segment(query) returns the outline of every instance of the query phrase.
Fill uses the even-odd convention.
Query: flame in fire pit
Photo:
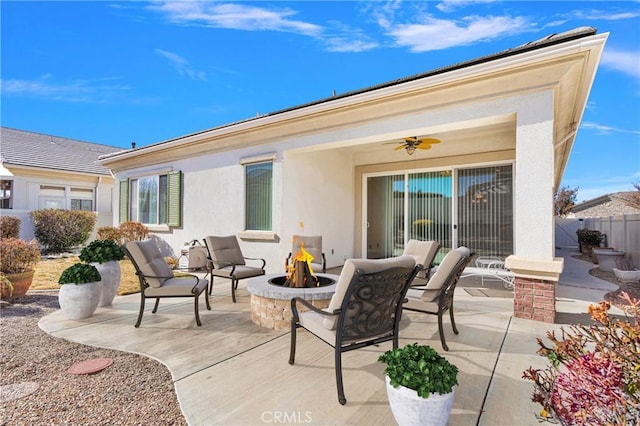
[[[318,285],[318,280],[313,271],[311,263],[314,258],[311,254],[304,249],[304,242],[301,242],[299,251],[292,257],[291,262],[287,267],[286,281],[284,286],[289,287],[314,287]]]

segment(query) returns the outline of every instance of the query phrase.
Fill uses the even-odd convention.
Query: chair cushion
[[[439,306],[437,302],[433,302],[421,300],[417,300],[410,297],[409,301],[404,303],[403,306],[404,309],[410,309],[433,313],[437,313],[439,309]]]
[[[329,317],[325,317],[313,311],[305,311],[303,312],[299,312],[299,324],[312,333],[332,346],[335,347],[336,339],[336,334],[335,327],[331,330],[326,328],[323,323]]]
[[[435,241],[423,241],[412,239],[410,239],[405,246],[403,255],[410,255],[414,257],[417,264],[423,265],[425,269],[421,270],[418,275],[419,278],[425,278],[427,272],[431,266],[440,247],[439,243]]]
[[[432,290],[439,291],[446,281],[450,273],[460,259],[464,258],[464,251],[456,249],[448,252],[438,267],[435,273],[427,283],[426,290]]]
[[[130,253],[141,272],[145,277],[145,281],[152,287],[156,288],[161,287],[166,279],[173,277],[173,272],[162,255],[156,243],[152,238],[144,241],[134,241],[128,242],[124,245]],[[163,277],[161,278],[149,278],[151,277]]]
[[[145,297],[151,297],[176,296],[194,296],[195,294],[199,294],[207,288],[208,284],[208,280],[199,278],[194,276],[190,276],[188,277],[180,277],[170,278],[164,281],[163,285],[160,287],[150,287],[145,290]],[[192,291],[195,285],[196,287],[196,293]]]
[[[232,267],[229,266],[212,270],[212,274],[215,276],[230,278],[240,279],[264,275],[265,271],[261,268],[257,267],[242,265],[240,265],[235,268],[233,276],[231,274]]]
[[[217,236],[207,236],[205,239],[210,254],[213,261],[222,263],[227,262],[236,265],[245,265],[245,261],[236,236],[234,235],[221,237]],[[218,268],[220,264],[214,263],[214,267]]]
[[[356,270],[360,270],[364,273],[373,273],[396,267],[411,268],[416,267],[415,259],[411,256],[403,256],[395,257],[384,259],[349,259],[345,262],[337,283],[335,292],[332,297],[329,305],[327,309],[330,312],[341,307],[345,295],[352,278]],[[337,317],[324,318],[323,324],[325,328],[332,330],[336,329]]]
[[[434,301],[438,298],[440,293],[440,289],[436,290],[408,289],[406,297],[410,300],[420,300],[430,302]]]

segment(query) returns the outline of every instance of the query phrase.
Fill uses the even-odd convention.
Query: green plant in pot
[[[578,229],[576,232],[578,240],[582,253],[587,255],[592,256],[592,252],[594,248],[598,248],[604,239],[604,235],[600,231],[596,230],[584,229]]]
[[[95,312],[100,301],[101,295],[101,286],[100,282],[102,278],[96,267],[90,264],[82,263],[76,263],[63,271],[58,281],[61,287],[58,297],[60,306],[63,313],[71,319],[81,319],[89,317]]]
[[[83,261],[91,264],[97,268],[102,277],[101,286],[101,298],[98,306],[110,306],[119,289],[121,276],[121,266],[118,262],[124,258],[124,253],[118,244],[114,241],[110,239],[98,239],[93,241],[81,250],[79,258]]]
[[[386,364],[385,375],[388,397],[393,414],[399,425],[446,425],[451,411],[457,379],[458,368],[429,346],[414,343],[406,346],[388,351],[379,357],[378,361]]]
[[[38,243],[34,240],[29,242],[16,238],[2,238],[0,245],[0,270],[11,283],[13,288],[12,294],[12,298],[24,296],[31,285],[33,278],[35,266],[40,259],[41,255]]]

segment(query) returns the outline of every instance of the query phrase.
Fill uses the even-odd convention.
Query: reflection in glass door
[[[496,256],[505,257],[513,253],[513,182],[512,164],[476,168],[407,173],[385,176],[366,176],[366,258],[386,258],[402,254],[405,242],[411,239],[439,241],[441,247],[436,263],[453,247],[466,246],[479,256]]]
[[[407,191],[409,202],[407,222],[408,226],[406,240],[413,239],[425,241],[435,240],[441,243],[440,255],[436,261],[450,250],[452,242],[452,174],[450,170],[444,171],[413,173],[409,174]]]
[[[403,175],[395,175],[391,176],[367,177],[367,223],[366,236],[367,258],[386,258],[395,256],[403,251],[404,243],[404,184],[405,180]]]

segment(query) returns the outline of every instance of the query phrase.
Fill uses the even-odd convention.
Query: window
[[[264,231],[268,231],[272,230],[272,178],[273,162],[268,162],[245,164],[245,226],[247,230]]]
[[[13,180],[0,180],[0,198],[1,202],[0,204],[0,208],[5,209],[13,209],[12,202],[12,194]]]
[[[75,199],[71,199],[71,210],[93,211],[93,201],[91,200]]]
[[[70,202],[71,210],[93,211],[93,189],[89,188],[79,188],[74,187],[70,188]]]
[[[160,175],[146,176],[120,181],[120,223],[128,220],[137,221],[147,225],[158,225],[181,226],[181,189],[182,181],[180,171]]]

